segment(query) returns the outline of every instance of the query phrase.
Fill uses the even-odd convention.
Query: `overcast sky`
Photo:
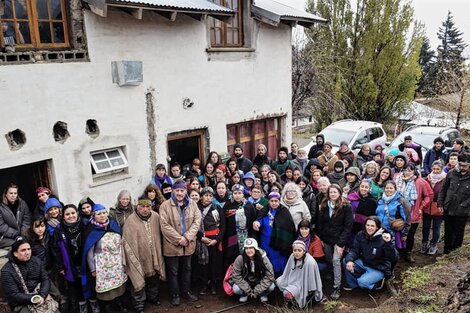
[[[425,24],[426,30],[426,34],[430,41],[432,50],[436,50],[439,43],[437,36],[438,30],[447,16],[447,12],[450,11],[454,18],[455,25],[463,34],[463,39],[469,46],[467,49],[467,57],[470,57],[470,0],[411,0],[415,11],[415,18]],[[306,0],[275,0],[296,8],[304,10],[307,2]]]

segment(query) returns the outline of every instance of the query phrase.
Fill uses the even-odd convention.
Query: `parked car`
[[[333,145],[333,153],[336,153],[339,147],[341,141],[346,141],[351,150],[357,153],[360,148],[363,144],[369,144],[373,150],[378,144],[385,148],[386,138],[386,134],[382,127],[382,124],[375,122],[349,119],[347,120],[342,120],[332,123],[319,133],[324,135],[325,141],[330,141]],[[313,135],[311,141],[303,148],[308,152],[315,143],[315,139],[316,135]]]
[[[457,129],[450,127],[444,127],[421,125],[415,125],[409,127],[404,131],[397,136],[392,142],[386,144],[387,146],[386,152],[394,150],[398,150],[398,146],[404,141],[404,137],[408,135],[412,137],[413,142],[421,146],[422,155],[424,159],[424,157],[427,151],[433,147],[433,142],[435,138],[440,136],[444,139],[446,148],[452,148],[453,142],[456,138],[460,137],[460,133]]]

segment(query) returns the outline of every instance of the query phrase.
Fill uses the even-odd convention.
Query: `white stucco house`
[[[230,152],[232,145],[239,141],[245,148],[245,154],[251,157],[257,144],[266,143],[272,157],[280,145],[287,143],[291,135],[291,30],[294,25],[310,26],[326,20],[271,0],[84,0],[52,0],[40,2],[29,0],[0,0],[0,87],[0,134],[0,181],[2,189],[12,180],[19,185],[21,196],[31,203],[35,201],[34,189],[41,185],[51,187],[64,203],[77,203],[85,194],[106,205],[113,205],[120,189],[128,189],[136,199],[152,177],[156,163],[175,161],[184,164],[197,157],[204,161],[209,151]]]

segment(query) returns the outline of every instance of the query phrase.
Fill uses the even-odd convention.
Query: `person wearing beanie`
[[[125,256],[126,272],[131,282],[131,294],[133,307],[137,313],[144,313],[145,301],[158,305],[160,304],[160,282],[166,280],[165,264],[161,248],[162,241],[160,229],[160,217],[158,213],[152,210],[152,205],[150,200],[145,198],[140,198],[135,210],[127,219],[123,227],[123,232],[122,239]]]
[[[445,147],[445,143],[443,138],[439,136],[434,139],[433,144],[434,144],[432,148],[426,152],[423,162],[424,177],[428,176],[431,173],[432,169],[432,165],[434,161],[438,160],[442,160],[443,164],[445,161],[446,154],[445,152],[446,148]]]
[[[276,277],[281,275],[285,267],[292,250],[291,246],[293,241],[295,240],[296,226],[289,210],[280,203],[281,195],[277,192],[271,192],[268,196],[269,202],[267,206],[259,211],[258,218],[253,224],[253,228],[259,235],[261,248],[265,250],[273,266],[274,272]]]
[[[278,153],[278,159],[273,164],[273,170],[274,170],[281,176],[285,173],[286,169],[290,166],[292,161],[288,159],[288,148],[284,146],[283,146],[279,148]]]
[[[339,160],[343,160],[346,157],[350,157],[353,161],[355,160],[355,156],[354,154],[349,147],[347,142],[345,141],[341,141],[340,144],[339,149],[336,153],[335,155],[337,156]]]
[[[8,261],[1,271],[1,282],[4,293],[12,312],[31,312],[29,306],[46,300],[50,305],[51,310],[49,312],[54,313],[58,313],[58,303],[50,297],[49,293],[50,285],[49,277],[46,269],[39,258],[31,255],[31,244],[22,238],[12,243],[12,248],[7,257]],[[28,290],[25,290],[22,283],[23,279]],[[40,286],[37,291],[36,286]]]
[[[47,226],[47,230],[50,235],[52,235],[56,226],[59,225],[62,214],[62,207],[63,207],[59,200],[55,198],[49,198],[46,202],[44,208],[44,215]]]
[[[328,141],[324,143],[323,149],[323,153],[317,157],[319,161],[325,175],[334,171],[334,164],[339,160],[337,156],[336,155],[332,153],[333,144]]]
[[[272,159],[268,156],[267,155],[267,147],[263,144],[259,144],[257,147],[257,153],[254,159],[253,160],[253,164],[258,166],[261,169],[263,165],[267,165],[270,167],[272,167],[272,163],[273,163]]]
[[[235,158],[237,162],[238,169],[242,171],[244,173],[246,173],[251,170],[253,164],[251,160],[247,158],[243,155],[243,146],[238,143],[234,145],[233,150],[233,158]],[[228,167],[228,162],[227,165]]]
[[[160,206],[160,223],[163,245],[163,253],[166,263],[166,272],[170,290],[171,298],[171,303],[174,307],[180,305],[180,297],[192,301],[197,301],[198,297],[191,292],[191,259],[196,249],[196,238],[201,222],[201,213],[196,203],[190,199],[187,193],[187,186],[185,182],[181,180],[174,183],[171,197]]]
[[[225,233],[225,218],[222,209],[217,205],[213,203],[214,191],[211,187],[206,187],[201,190],[201,198],[198,203],[198,207],[201,213],[202,221],[197,234],[197,260],[194,272],[202,284],[202,288],[199,294],[204,295],[210,292],[214,296],[217,292],[217,286],[221,284],[223,277],[223,264],[222,243]]]
[[[252,233],[252,229],[251,226],[256,217],[256,212],[253,204],[245,199],[244,194],[244,186],[240,184],[236,184],[231,187],[232,194],[232,198],[224,204],[223,209],[225,220],[225,235],[223,243],[224,259],[224,269],[226,269],[234,262],[236,258],[243,250],[243,244],[246,238],[250,237]]]
[[[247,302],[249,297],[254,299],[259,298],[262,303],[268,302],[268,296],[275,288],[273,267],[265,252],[259,249],[257,241],[253,238],[247,238],[243,243],[243,249],[241,254],[237,256],[233,264],[233,269],[232,278],[234,283],[232,287],[233,289],[233,293],[240,296],[239,302],[243,303]]]
[[[285,300],[289,302],[293,302],[301,309],[305,308],[311,301],[320,302],[323,298],[322,283],[319,269],[315,259],[308,253],[308,248],[303,240],[295,240],[292,245],[292,251],[282,275],[276,279],[276,284],[283,294]]]
[[[344,166],[344,162],[340,160],[338,160],[334,163],[333,170],[333,171],[326,176],[329,180],[331,184],[339,184],[339,181],[344,178],[345,171]]]
[[[422,154],[421,145],[413,142],[412,137],[413,136],[408,135],[404,137],[404,142],[398,145],[398,147],[399,151],[404,152],[405,152],[410,155],[412,153],[411,151],[407,151],[407,149],[412,149],[417,154],[416,158],[410,159],[409,157],[409,162],[413,162],[416,165],[421,166],[422,161],[423,159]]]
[[[46,202],[51,196],[54,197],[50,189],[46,187],[41,186],[36,189],[37,201],[37,203],[35,208],[33,212],[33,216],[42,215],[44,214],[44,206]]]
[[[323,134],[317,134],[315,138],[315,144],[312,146],[308,152],[308,159],[311,159],[316,158],[323,152],[324,142],[325,144],[325,139]]]
[[[123,263],[122,234],[121,228],[116,220],[109,218],[109,214],[107,209],[103,204],[95,203],[92,208],[92,218],[83,233],[83,246],[81,271],[82,275],[82,286],[85,300],[89,300],[93,313],[100,311],[96,308],[99,304],[91,299],[96,298],[102,302],[106,312],[114,310],[113,305],[119,306],[116,308],[122,310],[122,304],[119,298],[123,295],[126,289],[126,283],[128,279]],[[108,278],[113,276],[113,280]]]

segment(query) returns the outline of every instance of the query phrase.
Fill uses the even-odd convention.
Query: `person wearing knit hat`
[[[62,213],[62,205],[58,199],[54,198],[49,198],[46,202],[44,208],[44,212],[45,220],[47,225],[47,229],[50,235],[52,235],[56,226],[60,224],[60,221]]]
[[[333,145],[330,141],[326,141],[323,147],[323,153],[317,158],[322,168],[324,173],[326,174],[330,173],[334,171],[334,164],[337,160],[338,162],[338,157],[334,154],[332,153]]]
[[[173,186],[173,190],[170,199],[163,202],[159,209],[163,248],[163,253],[166,263],[166,271],[171,297],[171,303],[174,307],[180,305],[180,297],[193,301],[197,301],[198,297],[191,292],[191,259],[196,249],[196,241],[201,222],[201,213],[196,203],[190,199],[187,193],[187,187],[185,181],[176,181]]]
[[[288,159],[288,148],[284,146],[283,146],[278,149],[278,158],[276,162],[274,162],[272,167],[280,176],[284,174],[286,170],[292,163],[292,161]]]
[[[317,134],[315,138],[315,144],[312,146],[308,152],[308,159],[310,159],[317,158],[323,151],[324,146],[325,142],[325,139],[323,134]]]
[[[257,153],[253,160],[253,164],[258,166],[260,168],[264,165],[272,166],[272,160],[267,154],[267,147],[263,144],[259,144],[257,147]]]
[[[243,155],[243,146],[238,143],[234,145],[233,150],[233,156],[236,160],[239,169],[245,173],[251,170],[252,165],[252,161],[247,158]]]
[[[44,211],[44,206],[46,202],[51,196],[51,191],[49,188],[40,186],[36,189],[37,201],[36,207],[35,208],[33,212],[33,216],[42,215]]]
[[[160,229],[160,217],[158,213],[152,210],[152,203],[150,199],[144,198],[139,198],[137,206],[135,210],[127,219],[123,226],[123,233],[122,237],[126,268],[126,272],[131,282],[131,290],[132,304],[136,312],[140,313],[144,311],[146,301],[156,305],[160,305],[160,290],[161,280],[166,280],[166,274],[164,260],[161,247],[162,241]]]
[[[216,182],[214,187],[214,189],[218,182],[221,182],[228,183],[228,179],[226,178],[227,170],[226,166],[223,164],[219,164],[215,170],[215,180]]]
[[[259,232],[260,243],[260,247],[265,250],[273,266],[274,272],[276,276],[280,276],[284,269],[288,258],[292,251],[291,245],[295,238],[296,228],[292,216],[287,208],[280,203],[281,194],[272,191],[268,196],[269,202],[267,206],[258,212],[258,218],[253,224],[254,231]]]
[[[305,241],[297,240],[292,243],[292,252],[287,263],[282,275],[276,280],[276,284],[283,294],[284,298],[287,302],[293,302],[301,309],[307,306],[310,301],[320,302],[323,298],[322,283],[318,266],[315,260],[311,255],[307,253],[307,248],[304,242]]]
[[[338,150],[335,155],[337,156],[339,160],[343,160],[346,157],[350,157],[354,162],[355,158],[355,155],[349,147],[349,146],[347,142],[343,140],[343,141],[340,142],[340,145]]]
[[[111,304],[116,304],[122,313],[122,305],[120,298],[124,293],[126,289],[126,283],[128,279],[123,263],[124,253],[122,247],[122,232],[120,227],[118,221],[109,217],[108,211],[104,205],[96,203],[93,205],[92,218],[86,229],[83,233],[83,255],[81,268],[83,292],[85,300],[89,300],[96,294],[97,299],[104,302],[105,312],[111,312]],[[93,306],[98,303],[90,301],[92,307],[92,311],[96,312]]]

